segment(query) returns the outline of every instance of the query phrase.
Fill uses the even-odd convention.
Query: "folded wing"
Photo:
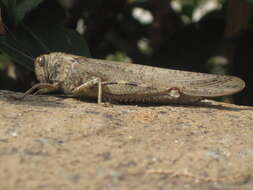
[[[212,97],[216,97],[230,95],[234,94],[243,90],[245,86],[245,82],[241,79],[237,77],[231,76],[219,75],[201,74],[199,73],[195,76],[191,76],[190,80],[180,81],[180,82],[184,84],[182,88],[182,93],[188,95],[193,96]]]

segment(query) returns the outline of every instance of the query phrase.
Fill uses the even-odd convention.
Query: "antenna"
[[[4,45],[8,48],[18,53],[32,61],[36,60],[32,57],[19,50],[18,49],[13,47],[6,43],[1,43]]]
[[[31,56],[30,56],[27,54],[26,54],[20,50],[14,47],[13,47],[10,45],[6,43],[2,42],[2,45],[4,45],[8,48],[16,52],[32,61],[36,60]],[[9,29],[4,23],[3,25],[4,27],[9,34],[10,34],[11,38],[13,38],[14,41],[17,41],[16,37],[15,39],[15,34],[14,36],[11,30],[9,30]]]

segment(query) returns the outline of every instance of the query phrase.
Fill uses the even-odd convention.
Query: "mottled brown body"
[[[232,76],[218,75],[199,73],[165,69],[154,67],[138,65],[130,63],[115,62],[111,61],[94,59],[79,56],[56,52],[40,56],[35,61],[35,69],[36,75],[40,83],[28,91],[25,95],[38,88],[40,93],[55,90],[59,90],[65,94],[69,94],[82,97],[96,98],[100,103],[102,99],[104,100],[114,100],[124,102],[140,102],[163,103],[190,103],[195,102],[203,98],[224,96],[233,94],[242,90],[245,86],[244,81],[239,78]]]

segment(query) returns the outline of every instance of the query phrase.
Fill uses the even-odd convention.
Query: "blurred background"
[[[33,59],[39,55],[50,52],[60,51],[95,58],[132,62],[139,64],[175,69],[209,73],[226,74],[238,76],[244,79],[247,85],[244,91],[232,97],[227,97],[218,100],[244,105],[253,105],[252,91],[253,83],[253,76],[250,66],[253,60],[253,48],[251,7],[253,0],[94,0],[90,1],[72,0],[0,0],[1,13],[0,28],[0,89],[24,92],[37,82],[33,69]]]

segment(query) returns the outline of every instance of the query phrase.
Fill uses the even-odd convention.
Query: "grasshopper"
[[[130,63],[115,62],[111,61],[95,59],[58,52],[55,52],[43,55],[36,58],[34,63],[36,76],[40,82],[23,94],[22,98],[38,89],[36,94],[54,91],[60,91],[65,94],[72,95],[78,97],[85,97],[95,99],[100,103],[104,101],[132,102],[155,103],[191,103],[199,101],[204,98],[208,98],[217,97],[235,94],[240,91],[245,87],[245,83],[242,79],[233,76],[209,74],[166,69],[149,66],[138,65]]]

